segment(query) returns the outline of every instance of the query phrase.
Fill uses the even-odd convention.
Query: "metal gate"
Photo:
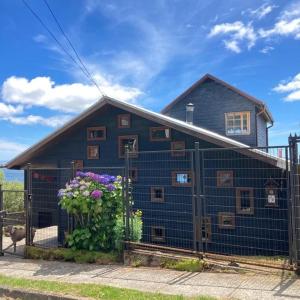
[[[8,254],[20,256],[24,256],[24,250],[26,242],[26,238],[27,234],[26,229],[26,215],[28,210],[26,209],[27,197],[27,190],[8,190],[2,189],[0,184],[0,255]]]
[[[293,259],[299,271],[300,267],[300,136],[295,135],[294,137],[290,135],[289,139],[290,157],[290,198],[291,204],[293,208],[292,213],[291,225],[292,227],[292,253]]]

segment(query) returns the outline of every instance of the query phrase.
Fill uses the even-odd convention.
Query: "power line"
[[[84,69],[78,62],[67,50],[59,41],[56,37],[55,35],[43,21],[39,15],[34,11],[26,1],[27,0],[22,0],[25,6],[40,23],[46,30],[50,35],[63,51],[80,69],[83,73],[97,88],[103,97],[104,93],[101,90],[97,83],[94,80],[91,75],[88,71],[84,65]],[[80,60],[81,62],[83,61],[81,60]]]
[[[75,48],[71,41],[68,37],[64,30],[63,30],[62,26],[55,15],[48,2],[46,1],[48,0],[43,0],[45,4],[50,12],[57,26],[69,44],[78,60],[81,65],[86,72],[89,76],[91,81],[95,84],[102,95],[104,95],[104,94],[98,85],[94,80],[91,74],[83,62]]]

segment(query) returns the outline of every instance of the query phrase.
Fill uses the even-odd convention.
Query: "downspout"
[[[266,127],[266,146],[268,146],[269,141],[268,134],[269,128],[273,127],[274,123],[272,120],[270,125]],[[257,123],[257,118],[260,114],[265,113],[266,113],[266,109],[265,105],[262,105],[262,109],[256,114],[256,125]],[[257,129],[256,127],[256,137],[257,143],[258,145]]]

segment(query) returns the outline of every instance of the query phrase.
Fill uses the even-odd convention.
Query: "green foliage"
[[[26,258],[34,259],[53,260],[66,261],[70,262],[83,263],[111,264],[120,262],[120,258],[117,252],[111,251],[113,252],[105,252],[81,250],[75,250],[64,248],[59,248],[47,249],[39,248],[31,246],[26,246],[25,253]]]
[[[183,259],[179,260],[171,259],[165,259],[163,263],[162,262],[162,267],[163,267],[180,271],[196,272],[200,272],[202,271],[206,268],[206,264],[203,260],[197,259]]]
[[[105,286],[97,284],[72,283],[57,281],[35,280],[20,278],[9,277],[0,275],[0,286],[30,290],[40,291],[49,294],[53,293],[65,296],[66,295],[71,295],[75,298],[89,297],[87,299],[108,300],[212,300],[217,298],[206,296],[189,297],[170,295],[164,295],[156,293],[148,293],[135,290]]]
[[[131,217],[130,236],[130,240],[135,242],[139,242],[141,240],[142,236],[142,229],[143,225],[142,218],[142,212],[138,209],[134,214],[133,212]],[[125,238],[125,229],[122,215],[120,215],[117,219],[117,220],[116,224],[114,228],[115,240],[115,247],[120,253],[123,249],[123,242]]]
[[[77,172],[76,177],[66,184],[66,188],[59,191],[60,203],[61,207],[67,211],[70,215],[74,216],[75,222],[75,229],[71,234],[67,236],[67,245],[73,249],[80,249],[93,251],[98,250],[108,251],[114,249],[116,237],[114,229],[118,219],[122,214],[122,192],[121,177],[117,177],[106,175],[100,175],[89,172],[85,173],[81,172]]]
[[[8,191],[3,193],[3,208],[9,212],[15,212],[24,211],[24,193],[22,192],[21,191],[24,190],[24,184],[20,182],[14,181],[6,181],[3,170],[0,169],[0,184],[2,185],[2,189]],[[21,192],[14,192],[16,191],[20,191]]]

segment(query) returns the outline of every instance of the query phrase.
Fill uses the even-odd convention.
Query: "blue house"
[[[287,255],[289,247],[288,227],[289,223],[288,206],[286,160],[275,156],[260,147],[268,147],[268,129],[273,123],[272,115],[264,103],[211,75],[206,75],[197,82],[158,113],[105,96],[90,108],[44,139],[7,163],[7,167],[13,169],[24,169],[29,162],[32,166],[33,224],[37,227],[58,226],[59,240],[62,244],[67,224],[67,215],[58,208],[57,190],[71,177],[69,168],[71,161],[75,162],[77,168],[97,171],[97,168],[110,173],[116,173],[120,171],[119,167],[124,167],[125,148],[128,144],[130,155],[130,174],[133,184],[134,209],[140,209],[143,213],[143,242],[180,248],[203,250],[220,253],[255,255],[265,254],[272,255]]]

